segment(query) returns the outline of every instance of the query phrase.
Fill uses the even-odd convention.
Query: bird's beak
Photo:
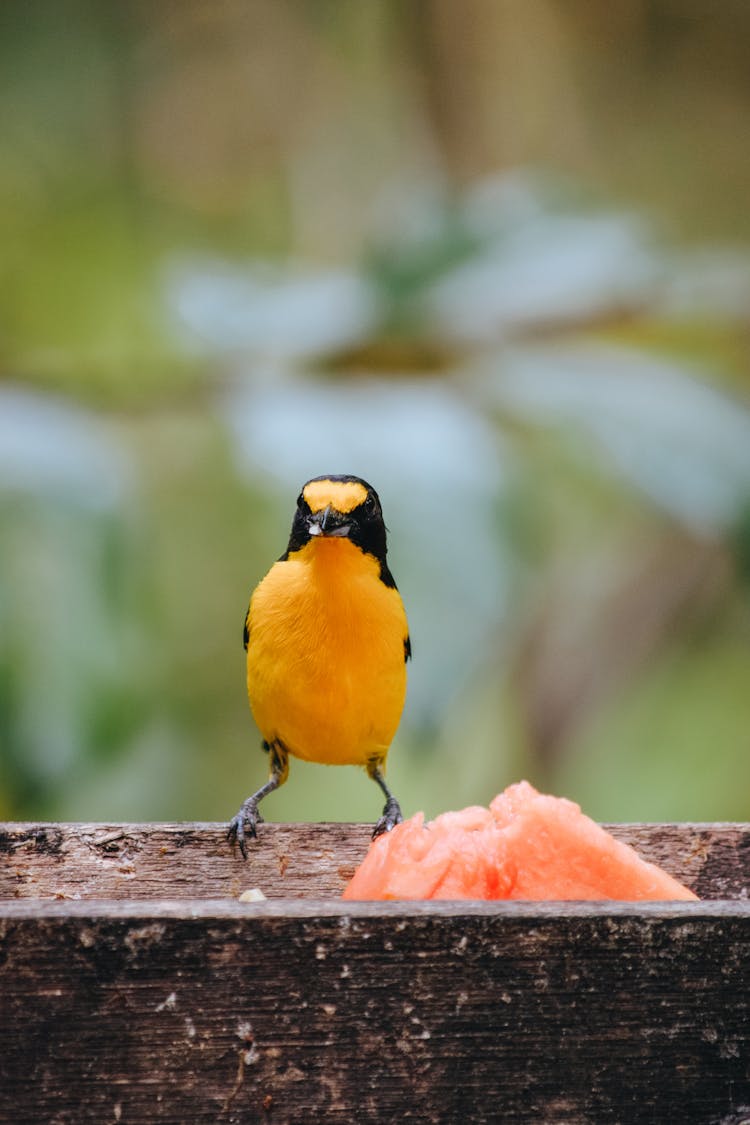
[[[308,521],[308,528],[310,536],[337,537],[346,537],[349,533],[351,524],[346,515],[329,505],[324,509],[311,515]]]

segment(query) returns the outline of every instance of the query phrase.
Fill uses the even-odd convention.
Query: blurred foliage
[[[245,698],[240,626],[251,588],[284,547],[298,485],[321,471],[359,472],[380,489],[391,534],[391,562],[409,611],[414,647],[408,704],[388,774],[407,812],[483,802],[519,776],[575,799],[600,819],[750,818],[748,680],[750,676],[750,231],[747,204],[750,7],[731,1],[710,12],[696,0],[535,1],[433,0],[423,4],[333,0],[167,1],[13,0],[0,7],[0,813],[6,817],[227,819],[266,773]],[[379,797],[361,773],[294,763],[290,782],[267,806],[272,818],[374,819]]]

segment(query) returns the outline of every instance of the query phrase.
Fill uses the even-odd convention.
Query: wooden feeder
[[[370,829],[362,825],[263,825],[246,863],[227,845],[223,825],[0,825],[0,1120],[15,1125],[300,1123],[418,1122],[649,1123],[750,1123],[750,910],[746,896],[750,825],[619,825],[609,829],[697,892],[700,903],[348,903],[338,896],[367,849]],[[240,902],[241,894],[257,888],[267,899]]]

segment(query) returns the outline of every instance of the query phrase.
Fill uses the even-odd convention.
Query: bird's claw
[[[401,810],[398,801],[393,797],[389,797],[383,809],[383,814],[377,822],[374,828],[372,835],[373,840],[383,834],[392,830],[397,824],[402,822],[403,818]]]
[[[263,822],[263,818],[257,807],[257,803],[251,800],[244,802],[237,814],[230,821],[227,832],[227,841],[236,842],[244,859],[247,859],[247,846],[246,841],[248,837],[253,839],[257,838],[257,825]]]

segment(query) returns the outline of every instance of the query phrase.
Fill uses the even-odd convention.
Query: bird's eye
[[[377,504],[375,499],[372,495],[368,495],[364,503],[364,509],[367,515],[372,515],[376,512],[377,508]]]

